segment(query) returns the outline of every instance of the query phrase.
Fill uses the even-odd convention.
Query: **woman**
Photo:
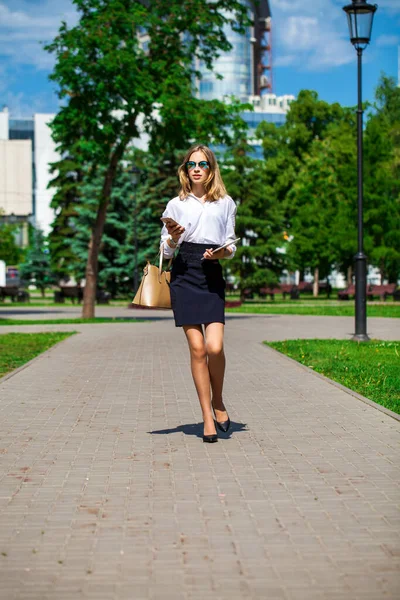
[[[174,261],[171,276],[171,300],[176,326],[184,329],[190,350],[192,374],[202,410],[204,423],[203,442],[217,442],[216,424],[224,433],[229,430],[230,422],[222,397],[225,363],[223,343],[224,329],[225,284],[219,259],[233,257],[236,250],[234,243],[216,253],[212,251],[227,242],[235,240],[235,225],[236,205],[226,192],[214,153],[205,145],[197,145],[189,150],[178,170],[181,187],[179,195],[168,203],[162,216],[174,219],[175,224],[167,221],[163,228],[161,236],[161,250],[166,258],[172,258],[177,248],[179,252]],[[214,420],[211,406],[216,414]]]

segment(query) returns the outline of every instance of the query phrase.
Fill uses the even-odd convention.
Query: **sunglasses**
[[[191,161],[186,162],[186,167],[189,171],[194,169],[198,165],[202,170],[206,170],[209,169],[209,162],[204,160],[198,163]]]

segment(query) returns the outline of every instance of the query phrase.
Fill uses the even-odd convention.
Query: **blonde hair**
[[[218,164],[215,155],[211,149],[204,145],[199,144],[194,146],[189,149],[184,158],[182,163],[178,169],[178,175],[181,187],[179,194],[179,199],[184,200],[191,191],[191,183],[187,171],[186,164],[189,160],[191,155],[195,152],[199,151],[203,152],[206,157],[210,167],[210,171],[207,179],[204,183],[207,201],[215,201],[225,196],[227,192],[221,176]]]

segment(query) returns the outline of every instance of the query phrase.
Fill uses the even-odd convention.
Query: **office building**
[[[52,139],[49,124],[54,117],[54,114],[35,114],[32,118],[24,119],[17,119],[11,118],[6,107],[0,114],[0,209],[3,214],[0,219],[10,222],[20,222],[25,224],[29,222],[43,230],[45,234],[49,233],[54,216],[54,212],[50,205],[54,191],[47,188],[52,177],[50,173],[50,163],[57,161],[59,157]],[[25,245],[27,227],[23,227],[21,245]]]
[[[268,0],[261,0],[257,3],[250,0],[243,0],[248,6],[249,15],[253,23],[253,27],[248,27],[244,35],[234,31],[230,26],[226,25],[224,31],[226,36],[232,47],[231,51],[222,53],[216,60],[212,71],[208,70],[203,63],[198,63],[196,66],[203,76],[196,83],[198,97],[207,100],[217,99],[222,100],[232,95],[247,103],[249,96],[259,96],[272,91],[272,69],[271,14]],[[218,79],[217,75],[221,75],[224,79]]]

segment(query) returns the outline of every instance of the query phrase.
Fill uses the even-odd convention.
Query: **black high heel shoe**
[[[203,434],[203,442],[212,443],[218,442],[218,437],[217,432],[216,434],[206,435]]]
[[[231,422],[230,423],[229,415],[227,421],[221,422],[216,421],[216,424],[219,429],[225,433],[229,430]]]
[[[203,442],[212,443],[218,442],[218,436],[217,434],[213,434],[211,435],[203,435]]]
[[[216,426],[223,432],[225,433],[228,432],[229,429],[231,424],[229,416],[227,420],[223,422],[219,422],[215,419]],[[213,409],[214,410],[214,414],[215,414],[215,410]]]

